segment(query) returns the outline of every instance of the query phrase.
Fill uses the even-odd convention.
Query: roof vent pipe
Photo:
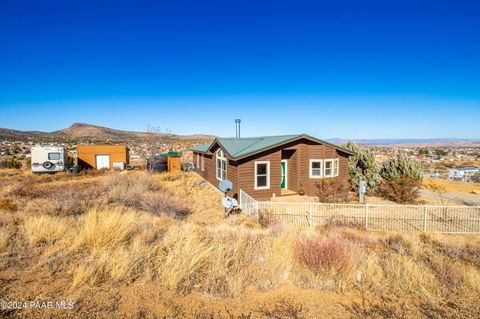
[[[241,119],[235,119],[236,127],[236,138],[240,138],[240,127]]]

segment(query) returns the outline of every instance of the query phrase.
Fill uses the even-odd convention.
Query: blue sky
[[[323,138],[416,138],[443,137],[480,138],[480,1],[162,1],[19,1],[1,0],[0,8],[0,127],[51,131],[65,127],[74,122],[86,122],[125,130],[144,130],[149,124],[181,134],[201,133],[225,136],[234,135],[234,118],[242,118],[242,135],[267,135],[305,132]]]

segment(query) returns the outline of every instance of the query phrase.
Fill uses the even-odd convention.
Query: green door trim
[[[282,176],[281,183],[281,189],[287,189],[288,185],[288,165],[287,160],[281,160],[281,178]]]

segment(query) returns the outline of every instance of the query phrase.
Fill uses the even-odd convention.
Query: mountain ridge
[[[0,140],[32,141],[45,140],[70,141],[113,141],[142,140],[152,136],[152,134],[158,137],[168,140],[183,140],[188,139],[197,140],[213,139],[213,136],[201,134],[185,135],[179,135],[167,133],[155,132],[144,132],[120,130],[86,123],[74,123],[66,128],[50,132],[34,131],[25,131],[6,128],[0,128]]]

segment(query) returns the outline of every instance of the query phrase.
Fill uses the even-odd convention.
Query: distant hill
[[[19,141],[23,141],[46,142],[50,141],[59,142],[106,142],[110,141],[115,142],[122,142],[137,141],[145,139],[150,133],[144,132],[128,131],[120,130],[84,123],[73,123],[70,127],[60,130],[52,132],[28,131],[24,131],[2,128],[0,128],[0,140]],[[215,138],[212,136],[199,134],[193,135],[179,135],[163,133],[151,133],[166,141],[181,140],[209,140]]]
[[[399,138],[397,139],[353,139],[352,141],[357,144],[377,146],[441,146],[480,146],[480,139],[469,139],[447,138],[418,139],[407,138],[403,139]],[[327,139],[327,141],[336,144],[343,144],[348,142],[349,140],[345,139],[335,138]]]

